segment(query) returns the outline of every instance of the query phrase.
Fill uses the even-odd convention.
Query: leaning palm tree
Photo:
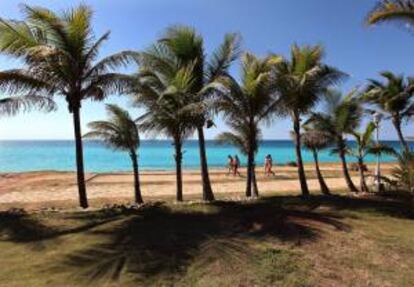
[[[398,22],[414,24],[414,0],[380,0],[374,8],[368,15],[367,20],[368,24],[372,25],[377,23],[388,22]]]
[[[323,63],[324,52],[322,46],[307,46],[301,47],[294,45],[291,50],[291,59],[282,61],[277,67],[275,74],[275,83],[281,96],[280,107],[285,113],[291,117],[293,124],[294,139],[298,170],[302,193],[305,196],[309,195],[303,163],[301,151],[301,124],[302,116],[310,113],[322,96],[326,89],[335,84],[345,76],[342,72]]]
[[[326,132],[315,129],[310,126],[304,125],[305,132],[302,136],[302,140],[304,147],[311,151],[313,155],[315,166],[316,172],[320,187],[322,193],[326,195],[330,195],[330,191],[326,183],[320,170],[319,161],[319,152],[323,149],[325,149],[330,146],[332,142],[332,138],[330,134]]]
[[[88,127],[92,130],[85,134],[83,138],[103,140],[105,144],[114,149],[128,152],[132,162],[134,178],[134,187],[135,201],[138,205],[143,203],[140,185],[138,166],[137,150],[140,144],[138,128],[135,122],[127,111],[116,105],[107,104],[106,107],[109,117],[108,121],[99,121],[89,122]]]
[[[347,165],[346,156],[349,150],[345,136],[351,133],[359,126],[363,113],[362,108],[356,96],[357,90],[353,90],[344,97],[341,92],[333,90],[328,90],[324,98],[324,106],[322,112],[314,113],[309,118],[308,123],[311,123],[315,129],[329,133],[334,142],[335,148],[333,151],[339,155],[342,164],[342,168],[345,180],[349,189],[354,192],[358,191],[351,179]]]
[[[183,151],[182,151],[184,140],[190,136],[194,131],[194,126],[192,122],[192,118],[184,108],[188,102],[189,92],[193,80],[192,75],[193,65],[182,67],[173,61],[169,65],[170,73],[162,74],[146,69],[142,67],[137,77],[137,81],[134,96],[134,100],[137,106],[145,108],[145,114],[137,120],[141,129],[145,131],[164,135],[173,140],[173,145],[175,149],[175,153],[174,157],[176,165],[176,201],[183,201],[182,166]]]
[[[387,71],[380,74],[385,79],[385,83],[375,80],[369,80],[369,84],[367,88],[366,93],[361,96],[362,100],[375,106],[384,114],[391,118],[393,125],[396,131],[402,147],[405,151],[409,151],[409,146],[402,132],[401,126],[403,121],[410,118],[414,112],[414,105],[413,101],[414,97],[414,79],[408,78],[407,79],[400,75],[396,75]]]
[[[87,6],[82,5],[58,14],[46,8],[22,5],[22,11],[25,17],[24,21],[0,19],[0,52],[18,59],[22,61],[23,65],[20,69],[4,71],[0,73],[0,86],[2,90],[12,93],[51,97],[55,95],[63,96],[68,105],[69,112],[73,115],[74,131],[76,150],[77,176],[80,206],[84,208],[88,206],[84,175],[82,137],[80,119],[80,111],[82,102],[87,99],[101,100],[108,95],[119,91],[128,83],[129,77],[121,74],[110,72],[114,67],[125,65],[133,53],[125,52],[113,55],[96,62],[99,51],[102,45],[109,37],[109,32],[95,40],[91,25],[92,10]]]
[[[364,158],[369,154],[379,154],[384,153],[395,154],[395,152],[392,148],[382,144],[373,143],[372,136],[377,126],[372,122],[366,126],[365,131],[361,132],[354,131],[350,134],[352,134],[355,140],[357,145],[354,151],[351,148],[351,155],[357,158],[358,163],[358,167],[360,178],[360,190],[363,192],[367,192],[369,191],[368,187],[366,183],[365,169]]]
[[[211,84],[215,82],[218,78],[228,75],[228,70],[233,61],[238,57],[239,51],[239,37],[235,34],[227,34],[223,42],[212,55],[208,60],[205,55],[206,54],[202,36],[196,33],[195,29],[184,26],[173,26],[167,30],[160,40],[156,51],[146,51],[143,55],[141,65],[158,71],[164,74],[168,68],[168,61],[173,55],[181,66],[194,65],[192,86],[189,91],[191,97],[188,98],[187,108],[192,114],[193,119],[191,121],[197,131],[200,155],[201,171],[203,190],[203,199],[209,201],[214,200],[214,196],[209,177],[204,134],[204,127],[208,127],[212,126],[212,122],[209,111],[209,107],[206,103],[206,99],[212,95],[214,91]]]
[[[242,64],[242,72],[240,85],[233,79],[227,77],[222,80],[225,87],[228,91],[219,96],[216,101],[217,110],[221,112],[226,122],[231,127],[232,132],[221,133],[218,137],[218,141],[231,143],[239,148],[241,152],[247,156],[247,172],[246,197],[257,197],[259,192],[257,187],[255,171],[255,156],[258,150],[259,142],[261,135],[260,124],[269,120],[274,107],[278,101],[272,86],[271,75],[272,67],[276,64],[280,62],[281,58],[277,56],[271,56],[261,59],[249,53],[243,55]]]

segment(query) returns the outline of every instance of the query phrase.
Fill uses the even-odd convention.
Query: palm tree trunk
[[[247,166],[247,170],[246,189],[246,193],[245,191],[246,197],[251,197],[252,195],[252,179],[253,171],[252,173],[253,159],[253,155],[251,151],[248,152]]]
[[[76,150],[76,154],[77,176],[77,180],[80,206],[83,208],[88,208],[88,203],[86,189],[84,171],[83,152],[82,137],[80,121],[80,107],[75,107],[72,111],[73,115],[74,129],[75,142]]]
[[[368,192],[368,188],[365,180],[364,163],[362,158],[358,158],[358,165],[360,177],[360,190],[363,192]]]
[[[345,154],[345,151],[341,148],[339,152],[339,155],[341,160],[344,177],[347,185],[351,192],[358,192],[358,190],[355,186],[349,174],[349,172],[347,166]]]
[[[319,164],[318,155],[317,151],[314,149],[313,151],[312,149],[314,159],[317,176],[320,185],[321,191],[322,193],[326,195],[330,195],[330,192],[328,187],[324,179],[320,170]]]
[[[255,165],[255,160],[253,156],[252,174],[252,187],[253,191],[252,195],[255,199],[256,198],[259,196],[259,191],[256,178]]]
[[[211,186],[211,184],[209,176],[207,159],[206,152],[205,141],[203,128],[202,126],[197,128],[198,134],[199,150],[200,154],[201,174],[202,180],[203,196],[203,200],[208,201],[212,201],[215,199]]]
[[[397,132],[398,137],[402,148],[405,152],[409,152],[409,147],[403,135],[401,128],[401,122],[399,118],[395,117],[393,117],[392,120],[393,125]]]
[[[181,202],[182,200],[183,202],[183,197],[182,170],[182,144],[180,139],[176,139],[174,140],[175,152],[176,172],[176,200]]]
[[[144,203],[143,202],[142,196],[141,194],[140,181],[139,177],[138,162],[137,156],[135,151],[131,151],[131,154],[130,154],[133,166],[134,180],[134,187],[135,199],[135,203],[140,204]]]
[[[306,179],[303,163],[301,149],[301,143],[300,124],[300,120],[299,115],[294,115],[293,119],[294,127],[294,133],[295,147],[297,162],[299,180],[300,182],[302,194],[304,196],[309,196],[309,191]]]

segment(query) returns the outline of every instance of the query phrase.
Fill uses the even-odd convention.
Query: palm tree
[[[414,22],[414,1],[410,0],[382,0],[377,2],[377,4],[372,11],[368,14],[367,21],[369,25],[385,22],[403,22],[413,24]]]
[[[365,157],[369,154],[377,154],[386,153],[395,154],[394,150],[386,145],[378,144],[374,143],[372,139],[372,135],[376,128],[376,125],[371,121],[366,127],[366,128],[362,133],[355,131],[351,133],[355,139],[357,145],[356,150],[351,150],[351,154],[357,158],[358,162],[358,168],[360,176],[360,190],[363,192],[369,192],[366,182],[365,175],[365,168],[364,161]]]
[[[99,121],[89,122],[88,127],[92,130],[85,134],[83,138],[103,140],[105,144],[114,149],[128,152],[132,162],[134,177],[135,202],[139,204],[143,203],[141,192],[138,167],[137,149],[139,148],[140,143],[137,125],[128,112],[116,105],[107,104],[106,107],[109,117],[109,121]]]
[[[357,91],[353,90],[344,97],[340,91],[330,90],[326,93],[324,100],[324,111],[312,114],[307,123],[312,123],[313,127],[318,130],[329,133],[333,140],[336,147],[333,151],[338,153],[342,164],[342,168],[345,180],[349,189],[354,192],[358,191],[353,183],[348,170],[346,159],[346,155],[349,149],[348,148],[345,135],[351,133],[359,126],[362,116],[363,111],[359,102],[356,98]]]
[[[369,84],[366,90],[366,93],[361,96],[362,100],[374,105],[381,110],[381,113],[388,115],[391,119],[394,127],[396,131],[402,147],[405,151],[409,151],[409,147],[402,132],[401,128],[403,120],[411,117],[414,111],[414,104],[412,100],[414,95],[414,79],[408,78],[407,79],[402,76],[393,74],[392,72],[381,72],[381,76],[385,79],[385,83],[374,80],[369,80]]]
[[[211,84],[215,82],[218,78],[228,75],[228,70],[233,61],[238,57],[239,51],[239,37],[235,34],[226,34],[223,42],[212,55],[210,59],[206,59],[203,38],[192,28],[184,26],[174,26],[167,29],[165,34],[159,41],[161,49],[155,54],[145,54],[145,59],[141,64],[150,68],[165,72],[165,61],[173,55],[182,66],[194,65],[192,86],[188,92],[192,95],[188,99],[187,108],[192,114],[192,121],[198,134],[203,192],[203,199],[209,201],[214,200],[214,196],[209,178],[204,133],[204,126],[208,127],[212,126],[209,110],[206,99],[212,95],[214,91]]]
[[[185,109],[188,102],[189,92],[192,85],[193,65],[182,67],[176,61],[172,61],[167,65],[169,72],[163,74],[149,70],[142,67],[138,75],[137,80],[134,100],[136,104],[146,110],[143,116],[138,119],[139,125],[142,130],[159,134],[163,134],[172,139],[175,150],[174,158],[176,165],[176,201],[183,201],[182,174],[182,162],[183,154],[182,149],[184,140],[194,132],[194,127],[191,116]],[[156,49],[156,45],[151,49]]]
[[[323,63],[324,52],[322,46],[307,46],[301,47],[294,45],[291,50],[291,56],[290,60],[284,60],[277,66],[275,76],[275,83],[281,97],[280,106],[284,112],[290,116],[293,122],[293,129],[298,171],[299,178],[301,186],[302,195],[307,196],[309,192],[306,180],[301,151],[301,124],[302,116],[308,114],[320,99],[322,94],[331,86],[343,78],[344,74],[338,70]]]
[[[74,132],[76,147],[77,176],[80,206],[84,208],[88,206],[84,175],[82,137],[80,121],[80,111],[82,102],[87,99],[102,100],[108,95],[121,90],[130,81],[128,76],[109,71],[115,67],[125,65],[133,54],[132,52],[124,52],[110,56],[96,62],[99,50],[109,36],[109,32],[95,40],[91,25],[92,11],[88,6],[82,5],[58,14],[46,8],[23,5],[22,10],[26,19],[22,21],[0,19],[0,52],[19,59],[23,62],[22,68],[0,72],[0,87],[9,92],[13,93],[51,97],[55,95],[63,96],[67,102],[69,111],[73,116]]]
[[[258,194],[255,171],[255,156],[258,150],[259,141],[261,137],[260,123],[270,120],[270,116],[277,101],[270,81],[272,68],[276,63],[280,62],[281,58],[277,56],[270,56],[264,59],[260,59],[249,53],[243,55],[242,64],[242,72],[240,85],[233,79],[227,77],[222,80],[224,85],[228,89],[228,93],[224,93],[218,97],[216,104],[218,109],[222,114],[226,122],[231,128],[233,132],[227,132],[221,133],[218,137],[218,141],[230,143],[238,147],[242,153],[247,156],[247,172],[246,195],[248,197],[252,196],[257,198]]]
[[[318,155],[319,151],[328,147],[332,143],[332,139],[330,134],[326,132],[315,129],[309,126],[304,125],[305,132],[302,136],[302,141],[304,146],[312,152],[314,160],[316,172],[320,187],[323,194],[330,195],[330,191],[326,183],[320,170]]]

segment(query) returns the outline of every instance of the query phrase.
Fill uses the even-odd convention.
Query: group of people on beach
[[[240,177],[239,167],[240,169],[240,160],[237,154],[233,157],[234,156],[228,155],[228,175],[233,174],[233,176],[239,175]],[[265,174],[266,176],[275,175],[275,174],[272,170],[273,165],[273,161],[272,157],[269,153],[265,158],[264,165]]]

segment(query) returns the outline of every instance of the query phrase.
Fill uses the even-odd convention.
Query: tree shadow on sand
[[[105,236],[105,242],[78,251],[68,256],[59,267],[66,270],[68,266],[74,269],[80,280],[95,282],[118,280],[126,273],[137,282],[151,282],[155,278],[169,278],[174,281],[178,280],[195,261],[200,267],[205,265],[199,262],[218,260],[225,257],[229,260],[252,260],[253,256],[250,241],[263,242],[270,240],[275,240],[300,244],[316,240],[320,237],[324,227],[342,231],[349,231],[350,227],[340,221],[340,218],[299,210],[285,210],[273,201],[262,200],[253,203],[218,202],[208,205],[209,211],[190,211],[185,208],[170,208],[163,205],[146,209],[128,216],[120,223],[110,229],[95,231],[95,234]]]

